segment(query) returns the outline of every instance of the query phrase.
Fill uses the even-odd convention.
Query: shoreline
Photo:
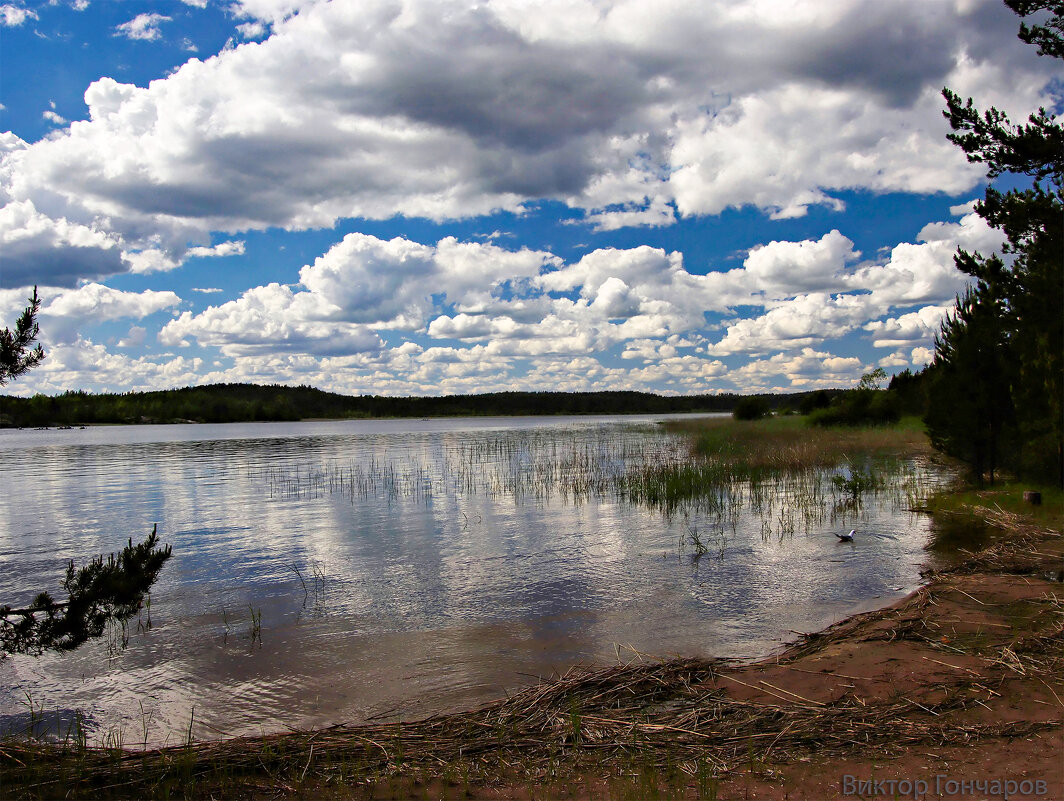
[[[1002,511],[993,522],[1008,529],[1005,537],[954,566],[928,573],[926,585],[887,607],[854,615],[795,641],[769,657],[751,662],[722,659],[675,659],[579,670],[475,709],[399,724],[360,725],[200,743],[136,752],[7,741],[0,743],[0,762],[10,797],[54,797],[74,789],[96,798],[105,786],[113,797],[140,797],[178,790],[196,797],[243,797],[317,795],[326,798],[567,798],[644,797],[655,786],[665,798],[817,798],[874,797],[877,785],[858,782],[925,781],[932,792],[952,789],[948,782],[1008,780],[1046,788],[1045,798],[1064,798],[1064,589],[1060,582],[1064,545],[1059,532],[1038,528]]]
[[[429,421],[539,418],[548,419],[577,418],[616,418],[639,417],[672,419],[721,418],[731,418],[731,410],[636,411],[572,411],[515,413],[475,412],[458,414],[350,416],[330,417],[310,417],[291,419],[251,419],[229,420],[220,422],[190,419],[178,419],[112,422],[81,422],[70,424],[50,424],[21,426],[0,425],[0,431],[55,431],[103,428],[140,428],[170,426],[207,426],[261,424],[294,424],[307,423]]]

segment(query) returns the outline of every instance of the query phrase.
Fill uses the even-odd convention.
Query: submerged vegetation
[[[726,519],[747,500],[754,511],[776,517],[781,506],[800,511],[807,528],[845,499],[858,500],[863,490],[893,490],[909,507],[920,505],[916,497],[925,492],[931,477],[927,462],[929,454],[926,438],[915,420],[893,428],[876,427],[810,428],[798,417],[779,417],[753,423],[714,419],[668,423],[667,429],[691,437],[690,454],[680,460],[658,460],[624,476],[623,487],[627,499],[672,511],[689,504],[701,509],[719,510]],[[862,481],[859,492],[854,492],[855,484]]]
[[[910,420],[896,427],[809,428],[799,417],[789,416],[744,423],[723,417],[672,421],[658,427],[631,427],[565,439],[534,430],[468,436],[440,444],[428,460],[412,456],[372,458],[360,464],[333,463],[280,466],[247,466],[248,477],[263,484],[271,498],[298,500],[340,494],[354,503],[380,499],[428,504],[438,498],[503,497],[519,502],[606,500],[640,505],[683,520],[688,532],[679,541],[697,555],[718,548],[724,533],[745,525],[775,538],[859,517],[865,498],[874,496],[894,510],[922,508],[930,492],[944,483],[952,472],[930,460],[931,452],[918,421]]]

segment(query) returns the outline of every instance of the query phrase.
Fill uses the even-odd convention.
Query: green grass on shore
[[[785,416],[747,422],[724,418],[708,418],[670,422],[665,425],[669,430],[690,435],[693,440],[692,450],[695,455],[729,463],[736,469],[798,470],[817,467],[829,467],[848,459],[871,456],[912,456],[930,453],[930,446],[921,421],[914,417],[905,418],[896,425],[860,427],[813,427],[802,416]]]
[[[857,427],[811,427],[803,417],[785,416],[752,421],[739,421],[729,418],[707,418],[666,422],[665,429],[673,433],[688,436],[691,440],[689,458],[650,464],[626,476],[624,491],[630,501],[671,511],[691,500],[719,508],[746,485],[758,495],[767,484],[779,489],[777,480],[781,478],[795,484],[802,494],[815,493],[820,483],[817,472],[841,469],[872,470],[872,462],[898,461],[932,454],[920,421],[911,418],[893,426]]]
[[[977,509],[1003,512],[1009,515],[1022,516],[1034,525],[1059,530],[1064,522],[1064,491],[1057,487],[1013,480],[999,482],[992,486],[959,488],[946,492],[935,493],[928,501],[928,510],[937,515],[962,514]],[[1040,492],[1041,502],[1036,505],[1023,499],[1026,491]]]

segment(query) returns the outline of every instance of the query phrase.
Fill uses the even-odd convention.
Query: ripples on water
[[[501,419],[103,428],[74,431],[2,431],[4,496],[0,497],[0,601],[21,605],[42,589],[57,589],[65,561],[119,550],[129,537],[142,540],[155,522],[174,552],[140,620],[72,654],[0,660],[0,724],[10,731],[39,718],[41,727],[62,731],[82,709],[97,740],[118,738],[127,746],[179,740],[195,707],[195,736],[205,738],[401,715],[408,718],[480,702],[576,663],[632,658],[633,653],[754,656],[769,652],[796,631],[817,629],[856,610],[890,602],[917,585],[927,537],[926,523],[907,512],[912,491],[939,480],[927,467],[898,464],[883,492],[858,507],[839,506],[827,471],[759,488],[731,487],[724,503],[694,504],[664,512],[626,502],[623,477],[634,468],[686,458],[684,442],[634,418],[516,418]],[[837,544],[832,532],[856,526],[863,535],[854,546]],[[699,559],[691,534],[708,549]]]

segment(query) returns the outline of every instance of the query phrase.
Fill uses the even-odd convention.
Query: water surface
[[[113,427],[42,431],[0,431],[4,493],[0,497],[0,601],[20,605],[44,588],[57,592],[66,561],[119,550],[130,537],[140,541],[155,525],[174,551],[140,620],[72,654],[0,660],[0,723],[9,730],[41,717],[42,726],[63,730],[76,710],[84,712],[96,740],[134,745],[180,740],[195,709],[194,735],[203,738],[424,714],[468,706],[578,664],[674,655],[760,657],[801,631],[815,630],[860,609],[890,603],[918,585],[928,527],[897,495],[840,511],[825,499],[823,515],[795,514],[783,486],[766,509],[742,504],[723,519],[693,508],[666,514],[629,503],[611,489],[615,477],[647,461],[683,458],[685,444],[652,424],[661,417],[552,417]],[[855,545],[839,545],[833,533],[856,525],[863,535]],[[699,559],[689,547],[693,531],[710,546]],[[936,480],[926,467],[905,467],[924,482]]]

